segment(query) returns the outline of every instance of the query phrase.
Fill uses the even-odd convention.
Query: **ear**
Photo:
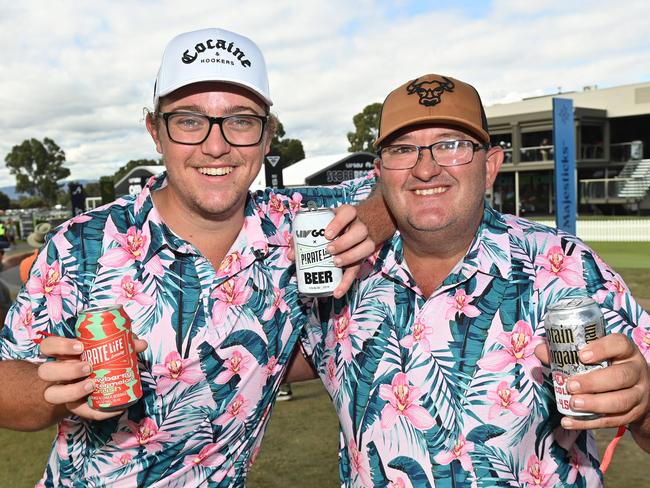
[[[151,136],[156,146],[156,150],[159,154],[163,154],[162,145],[160,140],[159,125],[157,121],[153,117],[151,113],[147,113],[145,121],[146,121],[146,125],[147,129]]]
[[[381,178],[381,159],[378,157],[377,156],[374,160],[374,170],[376,178],[379,179]]]
[[[504,155],[503,150],[500,146],[494,146],[487,151],[485,165],[486,163],[486,173],[485,190],[490,189],[493,185],[504,159]]]

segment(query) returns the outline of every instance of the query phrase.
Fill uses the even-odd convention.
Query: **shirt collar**
[[[275,234],[277,230],[270,221],[262,223],[262,211],[249,194],[246,202],[244,224],[240,232],[217,272],[217,276],[226,278],[237,272],[257,259],[265,257],[269,250],[268,239],[271,234]],[[167,175],[166,171],[158,175],[152,176],[136,199],[134,204],[135,224],[139,229],[149,225],[151,236],[150,252],[155,254],[166,248],[178,253],[193,254],[200,254],[192,244],[178,236],[164,223],[153,203],[152,192],[162,188],[167,185]]]
[[[509,280],[511,275],[510,242],[508,227],[501,215],[485,202],[483,217],[468,251],[464,257],[452,270],[442,284],[445,288],[467,280],[477,272]],[[388,277],[413,289],[417,286],[404,258],[402,240],[399,230],[381,249],[374,258],[373,272],[382,272]]]

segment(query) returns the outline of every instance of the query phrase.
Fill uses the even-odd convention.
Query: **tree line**
[[[26,208],[49,207],[59,204],[70,207],[69,193],[60,181],[70,176],[70,169],[65,166],[66,160],[65,152],[52,139],[45,137],[42,141],[35,138],[28,139],[13,147],[5,158],[5,163],[11,175],[15,176],[16,181],[15,192],[24,196],[13,202],[8,195],[0,191],[0,210],[11,208]],[[354,131],[347,134],[350,152],[363,151],[373,152],[372,143],[376,137],[381,104],[373,102],[353,117]],[[85,184],[84,192],[87,197],[101,197],[107,200],[113,200],[108,192],[112,191],[113,185],[136,167],[146,165],[164,165],[161,159],[140,159],[129,161],[118,169],[113,175],[102,176],[98,181]],[[282,123],[278,122],[277,130],[271,144],[270,155],[280,156],[280,165],[285,168],[305,157],[303,145],[299,139],[285,138],[286,133]]]

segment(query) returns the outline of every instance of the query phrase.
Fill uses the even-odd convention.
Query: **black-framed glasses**
[[[420,146],[408,144],[399,144],[389,145],[382,148],[379,153],[382,162],[382,166],[387,169],[409,169],[416,166],[420,158],[422,150],[429,150],[434,161],[440,166],[446,167],[463,165],[469,163],[473,158],[475,152],[481,150],[486,150],[490,147],[489,143],[479,144],[469,140],[450,140],[446,141],[441,141],[425,146]]]
[[[191,112],[164,112],[160,114],[163,118],[169,138],[175,143],[189,145],[200,145],[208,138],[214,124],[220,127],[222,136],[230,146],[255,146],[261,141],[265,126],[268,120],[268,116],[245,114],[230,115],[222,117],[212,117],[204,114]]]

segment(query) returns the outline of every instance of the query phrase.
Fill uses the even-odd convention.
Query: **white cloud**
[[[572,2],[549,0],[475,2],[471,9],[442,6],[409,17],[409,2],[389,3],[381,0],[310,2],[240,0],[236,4],[226,1],[98,1],[92,2],[30,0],[3,6],[0,21],[0,108],[0,157],[28,137],[51,137],[65,150],[73,178],[91,178],[111,173],[131,159],[158,157],[142,123],[142,108],[151,104],[151,88],[166,41],[180,32],[217,25],[254,38],[264,51],[269,68],[274,110],[280,117],[289,137],[301,138],[309,155],[343,152],[347,147],[346,133],[352,129],[352,116],[370,103],[381,101],[395,86],[424,73],[435,72],[452,75],[475,84],[486,103],[505,102],[553,91],[560,85],[565,92],[587,85],[609,86],[644,81],[650,77],[650,44],[646,34],[650,5],[644,1],[604,2]],[[0,187],[15,182],[0,163]],[[396,4],[401,14],[393,15]]]

